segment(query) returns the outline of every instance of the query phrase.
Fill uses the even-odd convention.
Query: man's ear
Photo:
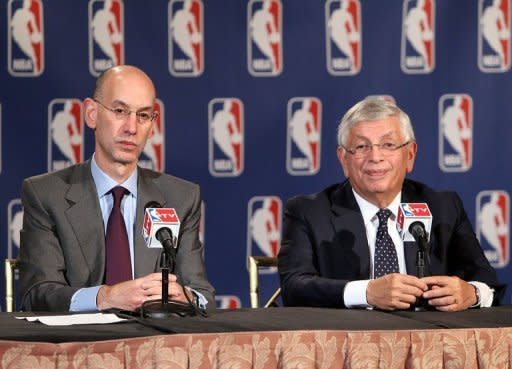
[[[90,98],[86,98],[83,102],[83,106],[85,114],[85,120],[88,127],[94,130],[96,127],[97,120],[98,106],[96,102],[92,99]]]
[[[416,155],[417,151],[417,145],[416,141],[414,141],[410,143],[408,148],[407,149],[407,173],[410,173],[413,169]]]
[[[342,166],[343,171],[346,178],[349,178],[349,172],[348,168],[346,164],[346,160],[345,155],[346,153],[344,149],[340,146],[338,146],[337,151],[337,156],[341,166]]]

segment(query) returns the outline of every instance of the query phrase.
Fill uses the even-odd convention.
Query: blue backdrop
[[[249,306],[246,255],[275,255],[279,247],[282,211],[286,199],[297,194],[315,192],[344,178],[336,156],[336,126],[344,113],[354,102],[373,94],[393,99],[411,116],[420,150],[412,177],[436,188],[459,191],[483,248],[503,282],[512,282],[510,259],[510,186],[509,159],[511,155],[512,83],[510,68],[510,0],[249,0],[130,0],[120,1],[10,0],[0,2],[0,121],[0,257],[17,257],[22,213],[19,197],[22,178],[68,166],[91,157],[93,150],[93,134],[84,126],[80,101],[91,94],[96,76],[111,65],[127,63],[141,67],[153,78],[158,90],[160,118],[140,164],[200,183],[204,202],[201,236],[205,244],[207,268],[221,307]],[[278,284],[274,269],[262,276],[264,299]],[[511,302],[509,289],[505,303]]]

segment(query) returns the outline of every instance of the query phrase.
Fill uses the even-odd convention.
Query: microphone
[[[397,218],[397,229],[401,237],[405,241],[416,241],[418,248],[416,255],[416,273],[418,278],[422,278],[429,274],[428,244],[432,225],[432,215],[428,206],[426,203],[400,203]],[[426,300],[420,297],[415,304],[411,305],[411,309],[418,311],[429,310],[430,308]]]
[[[157,300],[152,300],[144,302],[140,309],[141,317],[148,317],[158,319],[165,319],[173,315],[185,316],[195,314],[195,307],[191,304],[185,304],[178,301],[169,300],[168,291],[169,282],[168,277],[169,272],[173,272],[175,264],[176,254],[178,246],[178,238],[180,226],[180,220],[174,208],[163,208],[157,201],[151,201],[145,204],[142,234],[147,247],[150,248],[163,248],[160,263],[162,278],[162,298]]]
[[[161,248],[163,247],[166,252],[173,252],[175,253],[178,246],[178,238],[180,227],[180,220],[174,208],[164,208],[158,203],[154,201],[151,201],[146,204],[143,223],[143,237],[147,247],[150,248]]]
[[[422,241],[424,241],[428,244],[432,222],[432,215],[428,206],[426,203],[401,203],[399,206],[397,220],[397,229],[403,241],[415,241],[419,243],[418,236]]]
[[[410,224],[410,225],[408,229],[409,233],[413,236],[418,245],[424,249],[425,249],[428,244],[428,240],[429,236],[428,232],[425,230],[425,226],[423,222],[419,221],[415,221]]]
[[[397,218],[397,229],[401,237],[405,241],[416,241],[418,248],[416,258],[417,276],[421,278],[428,274],[428,245],[431,227],[432,225],[432,215],[428,206],[426,203],[400,203]]]

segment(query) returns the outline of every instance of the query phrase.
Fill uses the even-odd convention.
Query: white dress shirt
[[[374,260],[376,236],[379,222],[376,214],[380,209],[363,198],[353,190],[354,195],[362,214],[367,236],[370,256],[370,279],[366,280],[359,280],[348,282],[344,290],[343,295],[345,305],[350,308],[357,307],[370,307],[366,299],[366,291],[369,281],[374,278]],[[396,225],[397,214],[401,197],[400,191],[387,208],[392,213],[388,220],[388,232],[395,246],[398,259],[399,271],[403,274],[407,274],[404,251],[404,243],[399,234]],[[491,307],[493,299],[493,290],[484,283],[480,282],[472,281],[468,283],[473,285],[478,289],[480,296],[480,307]],[[413,270],[408,274],[414,274]]]

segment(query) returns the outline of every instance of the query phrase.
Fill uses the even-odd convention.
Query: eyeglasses
[[[366,155],[370,153],[373,147],[373,146],[377,146],[381,151],[382,155],[390,155],[397,150],[407,145],[413,141],[409,140],[402,144],[396,144],[392,142],[386,142],[378,144],[360,144],[350,148],[344,147],[346,146],[341,145],[341,147],[352,155],[361,157]]]
[[[95,98],[94,101],[110,112],[114,113],[116,119],[120,120],[124,120],[128,118],[132,114],[130,113],[135,113],[138,123],[145,123],[150,121],[154,121],[157,118],[158,114],[157,112],[139,111],[133,111],[129,110],[127,106],[121,106],[113,108],[107,106]]]

